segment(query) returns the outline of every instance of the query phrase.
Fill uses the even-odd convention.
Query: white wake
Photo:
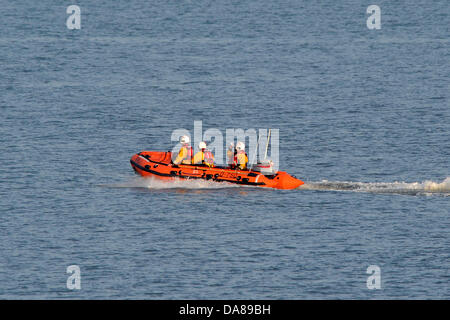
[[[441,194],[446,196],[450,196],[450,177],[448,177],[441,182],[437,182],[428,180],[423,182],[359,182],[337,181],[331,181],[323,180],[319,182],[307,182],[298,189],[309,190],[321,190],[344,191],[364,192],[381,193],[390,193],[414,195]]]
[[[305,190],[342,191],[398,194],[413,195],[430,195],[434,194],[450,196],[450,177],[448,177],[441,182],[437,182],[428,180],[421,182],[362,182],[340,181],[333,181],[323,180],[319,182],[306,182],[296,190],[300,191]],[[144,188],[153,190],[174,189],[211,189],[209,190],[228,188],[243,188],[252,189],[252,187],[245,186],[224,182],[218,182],[210,180],[197,179],[185,180],[181,179],[163,180],[156,178],[134,177],[121,182],[99,185],[103,187],[116,188]]]
[[[218,182],[210,180],[196,179],[185,180],[179,179],[168,180],[164,180],[156,178],[151,178],[135,177],[123,182],[108,184],[104,184],[100,186],[114,188],[139,188],[156,189],[154,190],[163,189],[221,189],[225,188],[240,187],[237,185],[225,182]]]

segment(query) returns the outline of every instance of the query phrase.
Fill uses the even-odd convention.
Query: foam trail
[[[333,181],[323,180],[319,182],[307,182],[296,190],[312,190],[335,191],[346,191],[359,192],[382,193],[401,194],[410,195],[424,195],[437,194],[446,196],[450,196],[450,177],[447,178],[441,182],[428,181],[420,182],[361,182],[339,181]],[[134,177],[123,182],[108,184],[102,184],[101,187],[118,188],[144,188],[153,190],[174,189],[211,189],[209,190],[228,188],[244,188],[244,186],[223,182],[208,181],[199,179],[189,180],[176,179],[167,181],[156,178],[152,178]]]
[[[381,193],[389,193],[413,195],[441,194],[446,196],[450,196],[450,177],[447,178],[441,182],[428,181],[408,183],[406,182],[373,182],[375,183],[366,182],[330,181],[324,180],[320,182],[308,182],[299,189],[310,190],[321,190],[344,191],[364,192]]]
[[[135,188],[162,189],[220,189],[227,188],[238,187],[240,186],[224,182],[220,182],[210,181],[198,179],[188,180],[176,179],[168,181],[163,180],[155,178],[150,178],[136,177],[127,181],[111,184],[106,184],[100,185],[104,187],[117,188]]]

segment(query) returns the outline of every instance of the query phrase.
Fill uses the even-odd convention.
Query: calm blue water
[[[1,1],[0,56],[0,298],[5,299],[101,299],[311,299],[450,298],[450,102],[450,10],[448,1],[350,1],[328,2],[306,1],[74,1],[56,5],[54,1]],[[170,132],[178,128],[193,129],[194,120],[203,120],[203,128],[280,128],[280,168],[308,182],[296,191],[280,191],[187,182],[169,185],[137,178],[128,163],[131,155],[142,150],[171,150]],[[381,6],[382,30],[367,30],[365,9],[372,3]],[[66,7],[73,2],[81,7],[81,30],[66,29]],[[81,267],[81,291],[66,289],[66,267],[75,264]],[[366,269],[370,264],[381,267],[381,290],[368,290]]]

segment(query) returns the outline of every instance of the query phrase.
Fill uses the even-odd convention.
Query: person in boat
[[[198,148],[199,146],[199,151],[195,154],[194,159],[194,164],[203,164],[213,168],[214,164],[214,157],[211,151],[208,150],[205,142],[203,141],[199,143]]]
[[[181,148],[179,151],[178,155],[174,161],[172,162],[176,165],[180,164],[192,164],[193,160],[193,150],[190,144],[190,137],[185,135],[180,137]]]
[[[236,153],[234,156],[234,165],[240,169],[243,170],[247,169],[248,158],[246,153],[245,150],[245,145],[243,142],[239,141],[236,145]]]
[[[237,153],[237,151],[235,147],[233,142],[231,142],[227,150],[227,164],[230,165],[233,169],[234,165],[234,158]]]

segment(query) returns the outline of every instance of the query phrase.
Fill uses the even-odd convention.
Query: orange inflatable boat
[[[171,160],[172,156],[172,152],[143,151],[132,156],[130,160],[131,165],[135,172],[144,177],[155,177],[163,179],[174,179],[178,178],[185,179],[201,179],[233,183],[243,185],[274,188],[279,189],[294,189],[305,183],[285,172],[281,171],[269,174],[254,170],[248,170],[234,169],[227,167],[210,167],[203,165],[174,165]]]

